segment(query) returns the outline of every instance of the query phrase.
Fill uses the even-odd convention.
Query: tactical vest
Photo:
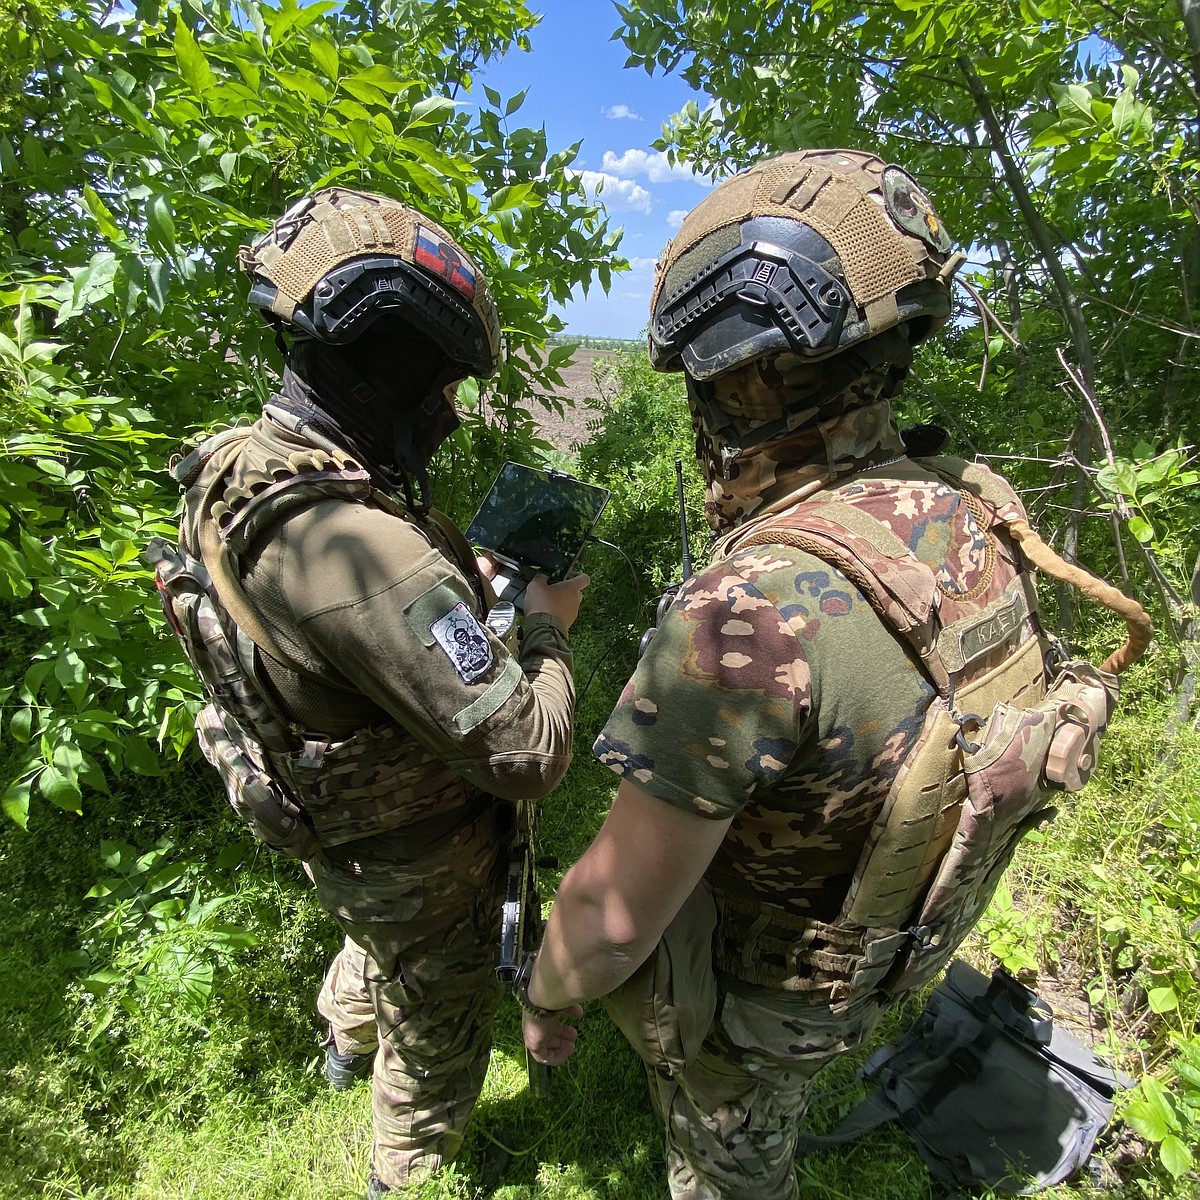
[[[438,814],[414,827],[399,783],[442,768],[416,740],[390,720],[334,740],[321,731],[301,728],[283,712],[261,667],[260,651],[329,692],[329,705],[337,704],[338,684],[317,676],[287,652],[258,613],[241,585],[237,559],[276,523],[310,505],[329,498],[374,505],[410,522],[416,521],[403,505],[374,486],[370,473],[334,445],[307,448],[267,464],[267,470],[236,489],[227,476],[252,431],[243,426],[212,436],[172,467],[172,476],[188,490],[178,546],[157,538],[146,548],[166,616],[203,686],[209,702],[196,716],[196,737],[204,755],[222,777],[231,806],[259,839],[283,854],[305,860],[326,848],[402,827],[415,841],[428,842],[460,821],[475,792],[464,780],[453,781]],[[470,549],[449,520],[433,512],[431,518],[487,605],[486,585],[465,561]]]
[[[899,770],[871,829],[838,914],[822,922],[714,886],[721,917],[714,945],[717,968],[746,982],[793,991],[840,1012],[868,995],[894,996],[919,988],[938,973],[982,914],[1024,834],[1054,816],[1054,796],[1082,788],[1095,765],[1098,740],[1109,722],[1119,690],[1116,675],[1145,650],[1153,630],[1142,606],[1054,554],[1033,532],[1010,485],[983,466],[945,458],[889,469],[889,475],[935,476],[959,491],[989,541],[1004,530],[1029,564],[1065,579],[1126,618],[1130,639],[1100,667],[1068,658],[1062,646],[1042,631],[1030,569],[987,607],[954,618],[955,605],[939,589],[934,575],[889,528],[833,489],[785,511],[741,525],[718,544],[714,559],[754,545],[789,545],[832,564],[856,585],[936,690],[915,743]]]

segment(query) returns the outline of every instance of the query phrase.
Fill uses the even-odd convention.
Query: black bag
[[[1095,1141],[1112,1118],[1114,1091],[1134,1085],[1068,1032],[1055,1027],[1049,1005],[1000,968],[989,979],[962,962],[954,961],[912,1027],[895,1042],[874,1053],[862,1073],[879,1084],[826,1136],[801,1135],[800,1153],[843,1143],[893,1119],[909,1133],[932,1174],[953,1190],[990,1187],[1003,1194],[1028,1195],[1066,1180],[1090,1158]]]

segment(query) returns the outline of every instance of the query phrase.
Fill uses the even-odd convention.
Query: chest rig
[[[1054,553],[1035,535],[1010,485],[982,466],[944,458],[913,464],[925,481],[931,473],[959,492],[990,543],[1003,530],[1028,564],[1069,582],[1126,619],[1129,640],[1100,667],[1074,659],[1042,629],[1030,570],[1022,571],[1000,596],[981,608],[956,608],[939,590],[935,576],[886,525],[833,490],[738,528],[719,543],[714,558],[756,545],[787,545],[806,551],[841,571],[857,586],[936,691],[913,748],[899,769],[864,845],[839,912],[823,922],[715,887],[722,918],[714,945],[717,968],[746,982],[800,993],[839,1012],[868,996],[895,996],[922,986],[938,973],[982,914],[1024,834],[1054,816],[1057,795],[1082,788],[1095,766],[1099,740],[1108,725],[1118,694],[1117,674],[1144,652],[1153,630],[1142,606]]]
[[[321,500],[332,499],[375,505],[404,520],[417,523],[405,507],[374,486],[369,472],[334,445],[308,446],[266,461],[260,471],[244,472],[236,485],[229,475],[252,430],[238,427],[212,436],[172,467],[172,475],[188,492],[177,545],[156,537],[146,550],[167,619],[202,684],[208,701],[196,717],[196,739],[205,757],[220,773],[230,804],[256,837],[281,853],[304,860],[327,847],[396,828],[406,820],[394,780],[420,771],[425,751],[392,723],[334,739],[321,730],[301,727],[283,710],[263,669],[262,653],[325,692],[331,707],[352,688],[315,673],[287,650],[261,617],[242,586],[237,559],[276,523]],[[454,558],[462,560],[461,533],[438,513],[430,517]],[[376,779],[378,786],[361,785],[353,793],[332,783],[336,779]],[[478,574],[464,567],[467,578],[478,582]]]

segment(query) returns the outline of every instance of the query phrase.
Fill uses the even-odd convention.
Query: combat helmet
[[[648,356],[657,371],[686,371],[691,379],[704,381],[772,353],[789,352],[813,363],[857,349],[865,360],[876,356],[862,349],[890,330],[902,328],[911,347],[945,323],[950,313],[950,279],[962,262],[924,191],[907,172],[869,153],[852,150],[811,149],[788,153],[763,162],[721,183],[688,216],[659,261],[651,304]]]
[[[466,253],[442,227],[399,201],[375,193],[330,187],[297,201],[260,237],[240,250],[239,266],[252,278],[249,303],[277,328],[337,347],[353,342],[383,315],[398,316],[438,346],[448,361],[464,368],[461,373],[489,377],[499,362],[500,330],[497,312],[485,280]]]

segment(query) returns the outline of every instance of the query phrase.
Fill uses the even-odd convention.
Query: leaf
[[[1154,542],[1155,532],[1153,526],[1141,516],[1134,515],[1129,518],[1129,528],[1132,535],[1143,544],[1148,544]]]
[[[1178,1123],[1165,1091],[1153,1077],[1147,1076],[1142,1079],[1132,1100],[1124,1108],[1123,1117],[1134,1131],[1153,1142],[1160,1142],[1170,1133],[1178,1129]]]
[[[1160,1157],[1163,1165],[1171,1175],[1177,1179],[1191,1169],[1194,1159],[1191,1151],[1179,1137],[1173,1134],[1168,1134],[1162,1141],[1160,1148]]]
[[[308,39],[308,48],[316,65],[329,80],[336,80],[339,72],[339,56],[336,47],[326,39],[314,34]]]
[[[1080,84],[1072,83],[1065,86],[1055,85],[1053,89],[1060,113],[1065,117],[1073,115],[1084,118],[1089,125],[1093,123],[1092,95],[1088,88]]]
[[[452,115],[457,105],[453,100],[442,97],[428,97],[414,106],[404,127],[406,131],[419,127],[442,124]]]
[[[24,830],[28,828],[28,816],[31,788],[31,780],[19,780],[9,785],[0,798],[0,804],[8,817]]]
[[[176,236],[174,222],[168,198],[160,193],[151,197],[146,207],[147,230],[152,243],[160,247],[169,254],[174,254],[176,250]]]
[[[205,56],[181,16],[177,16],[174,40],[174,51],[181,75],[192,91],[203,98],[212,90],[215,84],[215,76]]]
[[[0,596],[7,596],[12,599],[22,599],[32,592],[27,562],[6,539],[0,538]]]
[[[67,647],[60,653],[55,662],[54,674],[59,683],[66,689],[86,682],[88,678],[87,668],[77,651]]]
[[[315,101],[320,104],[325,104],[330,98],[330,91],[310,73],[298,71],[281,71],[276,74],[276,79],[287,90]]]
[[[9,731],[14,739],[23,744],[29,744],[32,737],[32,726],[34,711],[31,706],[22,706],[15,711],[9,719],[8,725]]]
[[[126,242],[125,237],[109,210],[90,184],[85,183],[83,189],[83,195],[85,207],[95,220],[102,235],[110,241],[118,244]]]
[[[1174,987],[1167,986],[1149,989],[1147,993],[1147,999],[1150,1009],[1154,1012],[1159,1014],[1176,1010],[1178,1006],[1178,1000]]]
[[[78,814],[82,812],[82,794],[77,782],[67,779],[54,766],[46,766],[39,774],[37,780],[38,790],[45,798],[58,807]]]

